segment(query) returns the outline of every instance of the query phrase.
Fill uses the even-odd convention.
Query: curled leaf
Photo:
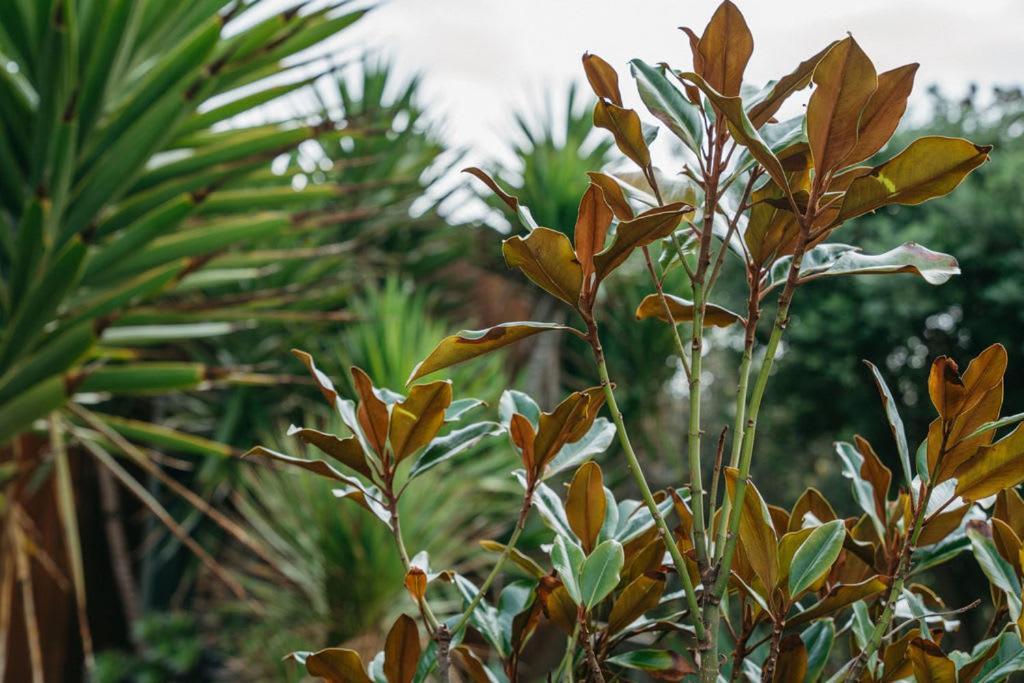
[[[713,304],[706,304],[704,313],[703,322],[703,327],[727,327],[737,322],[744,323],[744,318],[720,306]],[[656,318],[668,323],[668,319],[660,294],[648,294],[641,302],[637,308],[635,314],[638,320],[650,318]],[[694,307],[692,302],[674,295],[666,294],[665,298],[675,323],[692,322],[694,317]]]

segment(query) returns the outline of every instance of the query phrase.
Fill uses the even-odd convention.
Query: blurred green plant
[[[153,613],[143,617],[132,626],[136,634],[134,640],[145,645],[140,652],[127,652],[115,650],[106,650],[98,652],[95,678],[96,683],[165,683],[195,681],[202,663],[204,650],[196,622],[191,616],[180,613]]]

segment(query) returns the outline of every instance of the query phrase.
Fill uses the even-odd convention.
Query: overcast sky
[[[665,61],[677,68],[690,68],[689,48],[679,26],[688,25],[700,33],[718,3],[712,0],[386,0],[344,36],[346,46],[363,46],[390,57],[402,74],[422,72],[425,99],[443,122],[449,143],[470,149],[472,161],[480,162],[500,152],[502,131],[508,131],[512,111],[537,110],[546,91],[556,92],[561,102],[567,84],[574,80],[585,84],[579,57],[587,50],[603,56],[628,80],[628,60],[636,56],[651,62]],[[918,103],[928,83],[938,83],[952,94],[960,94],[972,80],[984,86],[1024,82],[1024,0],[735,0],[746,17],[756,41],[746,79],[757,84],[784,74],[831,40],[852,32],[880,71],[913,61],[921,62],[917,83]],[[634,86],[624,81],[623,94],[637,106]]]

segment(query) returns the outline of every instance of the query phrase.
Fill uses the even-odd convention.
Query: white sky
[[[391,58],[401,74],[423,73],[423,93],[453,146],[468,148],[474,164],[494,157],[502,149],[501,135],[509,135],[512,111],[538,110],[547,90],[561,103],[568,82],[579,81],[589,95],[579,59],[585,50],[601,55],[619,71],[624,95],[648,119],[629,80],[627,61],[636,56],[651,62],[665,61],[677,68],[690,68],[690,55],[685,35],[676,27],[686,24],[700,33],[718,3],[709,0],[387,0],[343,36],[349,49],[360,46]],[[880,71],[913,61],[921,62],[915,90],[919,101],[929,83],[939,83],[950,94],[960,95],[972,80],[983,86],[1024,82],[1024,0],[736,0],[755,36],[755,49],[746,79],[758,84],[786,73],[831,40],[852,32]]]

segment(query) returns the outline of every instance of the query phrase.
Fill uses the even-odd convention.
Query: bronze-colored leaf
[[[487,185],[490,190],[513,211],[516,212],[520,219],[530,228],[534,227],[532,218],[526,206],[520,203],[519,199],[503,190],[491,176],[481,169],[476,167],[468,167],[461,170],[462,172],[470,174],[476,177]]]
[[[589,397],[587,393],[575,392],[564,400],[550,413],[542,413],[539,419],[537,434],[534,444],[537,470],[537,475],[553,459],[564,445],[582,437],[586,430],[582,426],[587,421]]]
[[[586,76],[596,96],[607,100],[619,107],[623,106],[617,74],[613,67],[600,57],[589,53],[584,53],[582,60]]]
[[[359,473],[367,477],[371,477],[371,472],[362,447],[357,438],[352,436],[343,439],[314,429],[291,426],[287,432],[289,436],[297,436],[306,443],[314,446]]]
[[[511,418],[509,430],[512,441],[519,448],[526,473],[533,475],[536,470],[536,461],[534,447],[536,436],[532,425],[527,418],[516,412]]]
[[[1011,488],[1003,491],[998,494],[996,499],[993,516],[1007,523],[1019,537],[1024,536],[1024,501],[1016,489]]]
[[[635,110],[623,108],[614,104],[601,100],[595,105],[593,120],[595,126],[610,131],[620,151],[635,163],[642,168],[649,168],[651,160],[650,152],[644,138],[640,119]]]
[[[979,146],[962,139],[933,136],[918,138],[899,154],[856,179],[850,186],[843,199],[836,224],[875,210],[889,204],[915,205],[951,192],[968,174],[987,160],[991,146]]]
[[[826,596],[808,608],[787,620],[787,625],[794,627],[834,613],[860,600],[867,599],[879,594],[887,588],[886,577],[877,575],[862,582],[855,584],[841,584],[831,587]]]
[[[452,400],[452,386],[450,381],[444,380],[413,386],[405,400],[392,406],[390,422],[390,443],[396,462],[400,462],[428,444],[437,434],[444,422],[445,412]]]
[[[778,585],[785,588],[787,582],[793,557],[796,552],[815,528],[815,526],[809,526],[790,531],[782,535],[778,544],[778,562],[779,568]]]
[[[692,212],[693,208],[685,203],[677,202],[642,213],[632,220],[619,222],[615,237],[611,245],[594,257],[597,280],[602,280],[627,259],[635,249],[648,245],[659,239],[666,237],[672,233],[686,214]]]
[[[840,168],[856,146],[861,113],[877,87],[877,75],[871,61],[852,37],[847,37],[826,54],[815,69],[812,79],[816,87],[808,102],[806,120],[808,140],[817,178],[825,178],[830,172]]]
[[[1022,575],[1021,558],[1022,541],[1013,529],[1005,522],[997,518],[992,518],[992,534],[994,543],[999,554],[1015,571],[1019,579]]]
[[[535,579],[539,579],[546,574],[543,569],[531,558],[517,549],[513,547],[509,555],[509,560],[518,566]],[[506,545],[493,540],[482,540],[480,543],[481,547],[490,552],[497,553],[503,553],[506,549]]]
[[[659,535],[646,543],[637,551],[631,553],[628,545],[626,549],[627,564],[622,574],[623,581],[631,581],[645,573],[654,571],[661,567],[665,554],[665,546],[664,541]]]
[[[717,8],[698,43],[697,48],[703,66],[699,72],[711,86],[726,96],[739,96],[744,72],[753,50],[753,37],[740,10],[729,0],[725,0]]]
[[[913,88],[914,80],[919,64],[913,63],[882,73],[878,75],[877,88],[868,101],[861,114],[857,141],[853,149],[843,161],[844,165],[851,165],[866,160],[883,148],[895,131],[906,109],[908,99]]]
[[[428,582],[428,578],[425,572],[422,568],[412,565],[406,574],[404,581],[404,586],[413,598],[418,602],[424,599]]]
[[[753,482],[748,481],[740,515],[739,542],[755,573],[766,587],[776,586],[779,572],[777,553],[778,541],[765,504],[759,492]],[[726,467],[725,474],[728,495],[731,500],[736,500],[736,488],[740,474],[736,468]]]
[[[798,65],[794,71],[779,79],[766,96],[751,107],[748,114],[750,120],[755,128],[759,128],[770,120],[790,95],[806,87],[810,82],[814,71],[818,64],[831,49],[837,45],[839,41],[833,41],[822,50]]]
[[[777,683],[803,682],[808,670],[808,651],[799,634],[789,634],[784,637],[780,644],[779,654],[773,679]]]
[[[831,505],[817,489],[808,487],[795,503],[790,514],[788,531],[793,531],[803,528],[808,515],[812,516],[811,525],[814,526],[837,519],[837,515]]]
[[[464,645],[459,645],[452,649],[452,652],[458,660],[460,665],[467,675],[470,683],[492,683],[493,679],[480,659],[470,648]]]
[[[374,683],[366,673],[359,654],[353,650],[341,648],[327,648],[311,654],[306,659],[305,667],[309,674],[323,679],[329,683]]]
[[[308,460],[294,457],[260,446],[256,446],[245,453],[243,458],[255,455],[264,457],[292,466],[300,468],[326,478],[347,484],[358,484],[358,480],[344,474],[325,461],[317,459]]]
[[[931,365],[928,382],[929,394],[933,404],[939,414],[944,420],[951,421],[958,413],[965,394],[964,384],[960,377],[957,363],[946,356],[936,357]]]
[[[588,554],[593,550],[605,518],[606,499],[604,494],[603,479],[600,467],[592,460],[580,466],[570,483],[565,505],[566,516],[570,527],[579,539],[584,550]]]
[[[328,376],[317,368],[311,355],[307,352],[296,349],[292,349],[292,354],[302,362],[313,377],[319,389],[326,400],[330,404],[332,408],[337,408],[339,396],[332,382]],[[355,427],[353,424],[349,427]]]
[[[549,293],[574,307],[578,305],[583,279],[583,271],[569,240],[564,233],[541,227],[530,232],[526,237],[514,236],[503,242],[502,251],[507,265],[511,268],[518,268],[533,282]]]
[[[594,255],[604,249],[606,236],[611,225],[613,214],[603,190],[595,184],[590,184],[579,205],[578,215],[574,230],[574,238],[576,257],[582,269],[582,281],[588,284],[594,272]]]
[[[702,321],[703,327],[727,327],[737,323],[745,322],[744,318],[723,307],[710,303],[705,305],[704,315]],[[635,314],[637,319],[657,318],[665,322],[670,321],[665,312],[665,307],[659,294],[654,293],[646,295],[637,308]],[[694,317],[694,307],[691,301],[669,294],[665,294],[665,298],[675,323],[692,322]]]
[[[597,172],[587,172],[591,183],[599,188],[603,193],[605,202],[610,208],[617,219],[621,221],[631,220],[634,216],[632,209],[619,183],[608,174]]]
[[[577,622],[577,608],[565,587],[559,583],[556,587],[544,594],[545,615],[567,634],[572,633]]]
[[[385,644],[383,669],[388,683],[411,683],[415,675],[421,652],[418,630],[415,621],[406,614],[401,614],[388,633]]]
[[[644,574],[631,581],[622,591],[614,601],[608,620],[607,632],[610,636],[624,629],[642,616],[648,611],[658,606],[666,584],[666,576],[662,573],[657,573],[653,575]]]
[[[915,680],[919,683],[956,683],[957,679],[955,663],[947,657],[936,643],[920,638],[916,638],[910,642],[907,652],[912,663],[912,667]]]
[[[559,324],[535,322],[508,322],[483,330],[465,330],[442,340],[429,356],[415,367],[407,383],[412,382],[435,371],[455,365],[489,353],[526,338],[546,331],[571,329]]]
[[[956,494],[967,500],[974,501],[979,500],[1024,482],[1024,423],[1008,435],[991,445],[980,448],[977,454],[958,468],[954,475],[957,479]]]
[[[970,509],[967,505],[955,509],[943,511],[932,518],[925,524],[918,539],[918,545],[924,547],[938,542],[944,539],[959,528],[964,517]]]
[[[872,485],[874,495],[875,507],[878,519],[884,522],[886,518],[886,509],[887,497],[892,479],[892,471],[884,465],[870,443],[859,435],[855,435],[854,439],[856,448],[863,458],[863,462],[860,469],[860,475]]]
[[[360,368],[354,366],[350,369],[356,390],[360,400],[356,415],[361,429],[370,446],[382,457],[385,453],[388,435],[389,415],[386,403],[377,396],[373,389],[372,383],[368,375]]]

